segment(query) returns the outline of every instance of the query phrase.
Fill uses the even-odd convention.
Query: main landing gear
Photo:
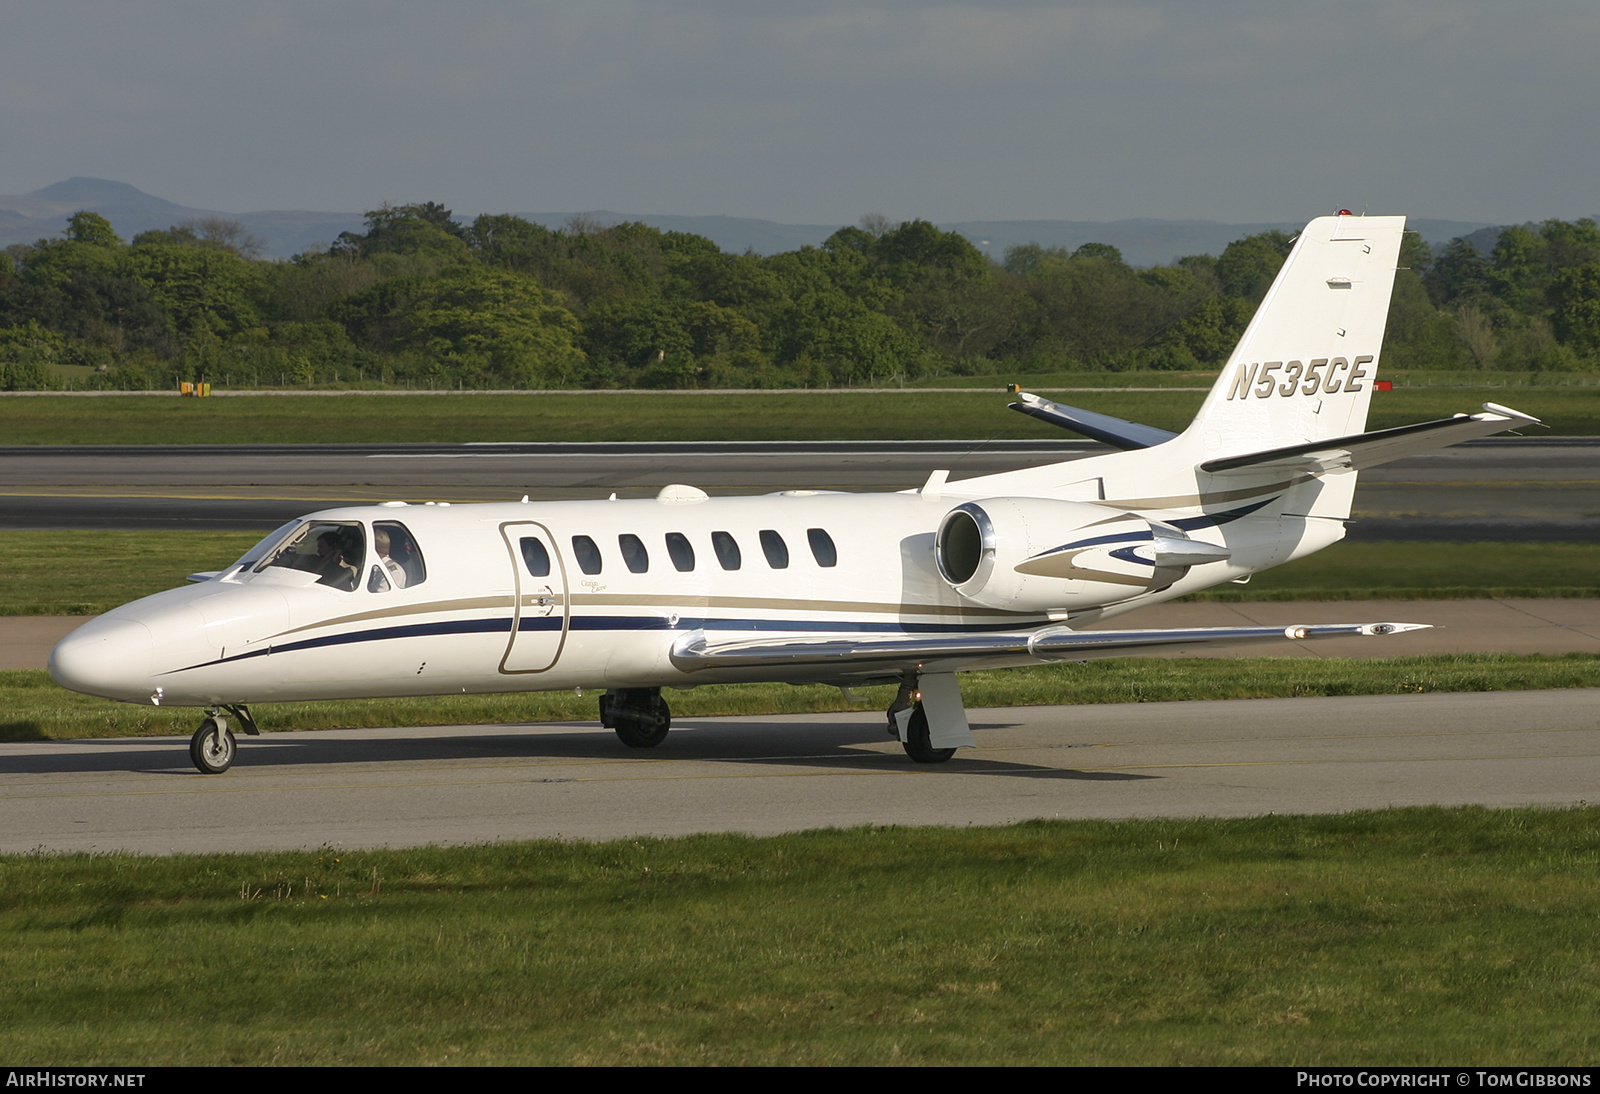
[[[651,748],[660,744],[666,737],[670,728],[670,710],[659,688],[613,689],[603,694],[599,700],[601,726],[614,729],[622,743],[631,748]]]
[[[921,764],[941,764],[951,759],[959,746],[972,747],[972,741],[954,674],[930,674],[919,678],[908,675],[903,679],[896,698],[887,711],[889,736],[899,739],[905,752],[914,762]]]
[[[211,708],[190,740],[190,760],[200,772],[206,774],[219,774],[229,770],[238,752],[235,737],[229,727],[227,713],[232,715],[246,734],[253,736],[259,735],[259,730],[245,705],[225,705]]]

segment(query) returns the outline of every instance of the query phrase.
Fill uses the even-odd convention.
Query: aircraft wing
[[[1012,390],[1019,401],[1008,404],[1008,408],[1123,450],[1133,450],[1156,446],[1174,438],[1177,434],[1166,430],[1051,401],[1021,390],[1013,384]]]
[[[1062,624],[1029,632],[977,633],[946,635],[907,634],[895,636],[844,634],[773,640],[712,641],[703,631],[681,637],[670,652],[673,664],[683,672],[715,668],[774,668],[908,671],[927,667],[930,663],[1025,659],[1049,662],[1118,656],[1155,648],[1341,637],[1378,636],[1430,628],[1429,624],[1384,623],[1119,630],[1076,630]]]
[[[1494,403],[1484,403],[1482,413],[1471,415],[1459,414],[1450,418],[1213,460],[1200,464],[1200,470],[1215,474],[1266,469],[1308,470],[1316,474],[1334,470],[1360,470],[1412,455],[1428,452],[1470,439],[1489,436],[1521,425],[1538,424],[1538,419]]]

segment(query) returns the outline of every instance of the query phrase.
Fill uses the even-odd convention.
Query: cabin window
[[[670,532],[665,534],[665,540],[669,555],[676,569],[680,572],[692,571],[695,567],[695,554],[691,543],[684,534],[676,532]]]
[[[254,569],[258,573],[273,567],[291,569],[317,574],[317,583],[345,591],[357,589],[365,557],[365,531],[361,524],[353,522],[310,521],[304,523],[286,539],[272,550]]]
[[[618,538],[619,547],[626,565],[630,572],[637,573],[643,573],[648,571],[649,561],[646,547],[637,535],[631,534],[620,534]]]
[[[823,528],[812,528],[807,530],[808,542],[812,553],[818,565],[825,568],[831,568],[837,566],[837,553],[835,545],[831,537]]]
[[[713,531],[712,536],[712,543],[720,564],[724,570],[737,570],[741,568],[742,558],[740,549],[736,541],[730,533],[723,531]]]
[[[535,577],[547,577],[551,571],[551,560],[548,550],[542,541],[533,537],[522,537],[520,541],[520,550],[529,574]]]
[[[787,546],[777,531],[768,529],[760,531],[759,538],[763,551],[770,566],[775,569],[787,568],[789,563],[789,555]]]
[[[380,521],[373,524],[373,543],[376,556],[375,565],[380,565],[385,569],[389,583],[396,588],[406,588],[418,585],[426,580],[426,569],[421,552],[410,532],[403,524],[393,521]]]
[[[601,573],[602,568],[602,559],[598,548],[593,539],[585,535],[572,536],[574,556],[581,571],[585,574],[592,575]]]

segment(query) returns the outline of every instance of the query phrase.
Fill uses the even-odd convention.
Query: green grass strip
[[[399,396],[362,394],[315,397],[258,396],[199,399],[134,396],[0,398],[0,442],[11,444],[156,444],[660,440],[808,440],[987,439],[1066,437],[1061,431],[1006,410],[1006,393],[909,389],[903,392],[647,394],[568,393]],[[1377,429],[1475,411],[1488,400],[1540,417],[1556,435],[1600,434],[1600,387],[1485,386],[1469,388],[1400,388],[1374,396],[1367,428]],[[1205,396],[1203,390],[1093,392],[1061,397],[1075,405],[1174,431],[1186,427]]]
[[[1600,1049],[1600,971],[1593,942],[1600,927],[1600,808],[1563,810],[1426,809],[1219,821],[1035,822],[1005,828],[824,830],[766,839],[724,835],[582,844],[543,842],[453,849],[192,856],[57,855],[0,857],[0,1056],[11,1065],[729,1064],[1591,1065]]]
[[[262,538],[260,534],[210,531],[0,530],[0,615],[93,615],[150,594],[183,585],[189,573],[226,567]]]
[[[1387,541],[1383,542],[1341,542],[1305,558],[1255,575],[1247,585],[1226,584],[1192,595],[1187,599],[1232,602],[1311,600],[1448,599],[1527,597],[1587,598],[1600,595],[1600,544],[1534,542],[1528,543]]]
[[[970,708],[1101,703],[1600,687],[1600,655],[1529,656],[1477,654],[1367,660],[1294,658],[1111,659],[961,674],[965,704]],[[597,692],[565,691],[503,695],[258,704],[251,709],[264,731],[569,721],[597,723]],[[0,672],[0,741],[192,734],[201,717],[195,709],[133,706],[69,692],[56,686],[42,670]],[[857,692],[866,702],[849,703],[835,687],[748,684],[709,686],[666,693],[675,718],[855,711],[865,721],[878,722],[894,696],[894,688],[867,688]]]

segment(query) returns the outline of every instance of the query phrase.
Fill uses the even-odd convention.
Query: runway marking
[[[1600,486],[1600,479],[1466,480],[1406,480],[1382,478],[1363,483],[1364,487],[1387,487],[1391,486],[1424,487],[1448,486],[1453,487],[1535,487],[1568,485],[1581,486]]]

